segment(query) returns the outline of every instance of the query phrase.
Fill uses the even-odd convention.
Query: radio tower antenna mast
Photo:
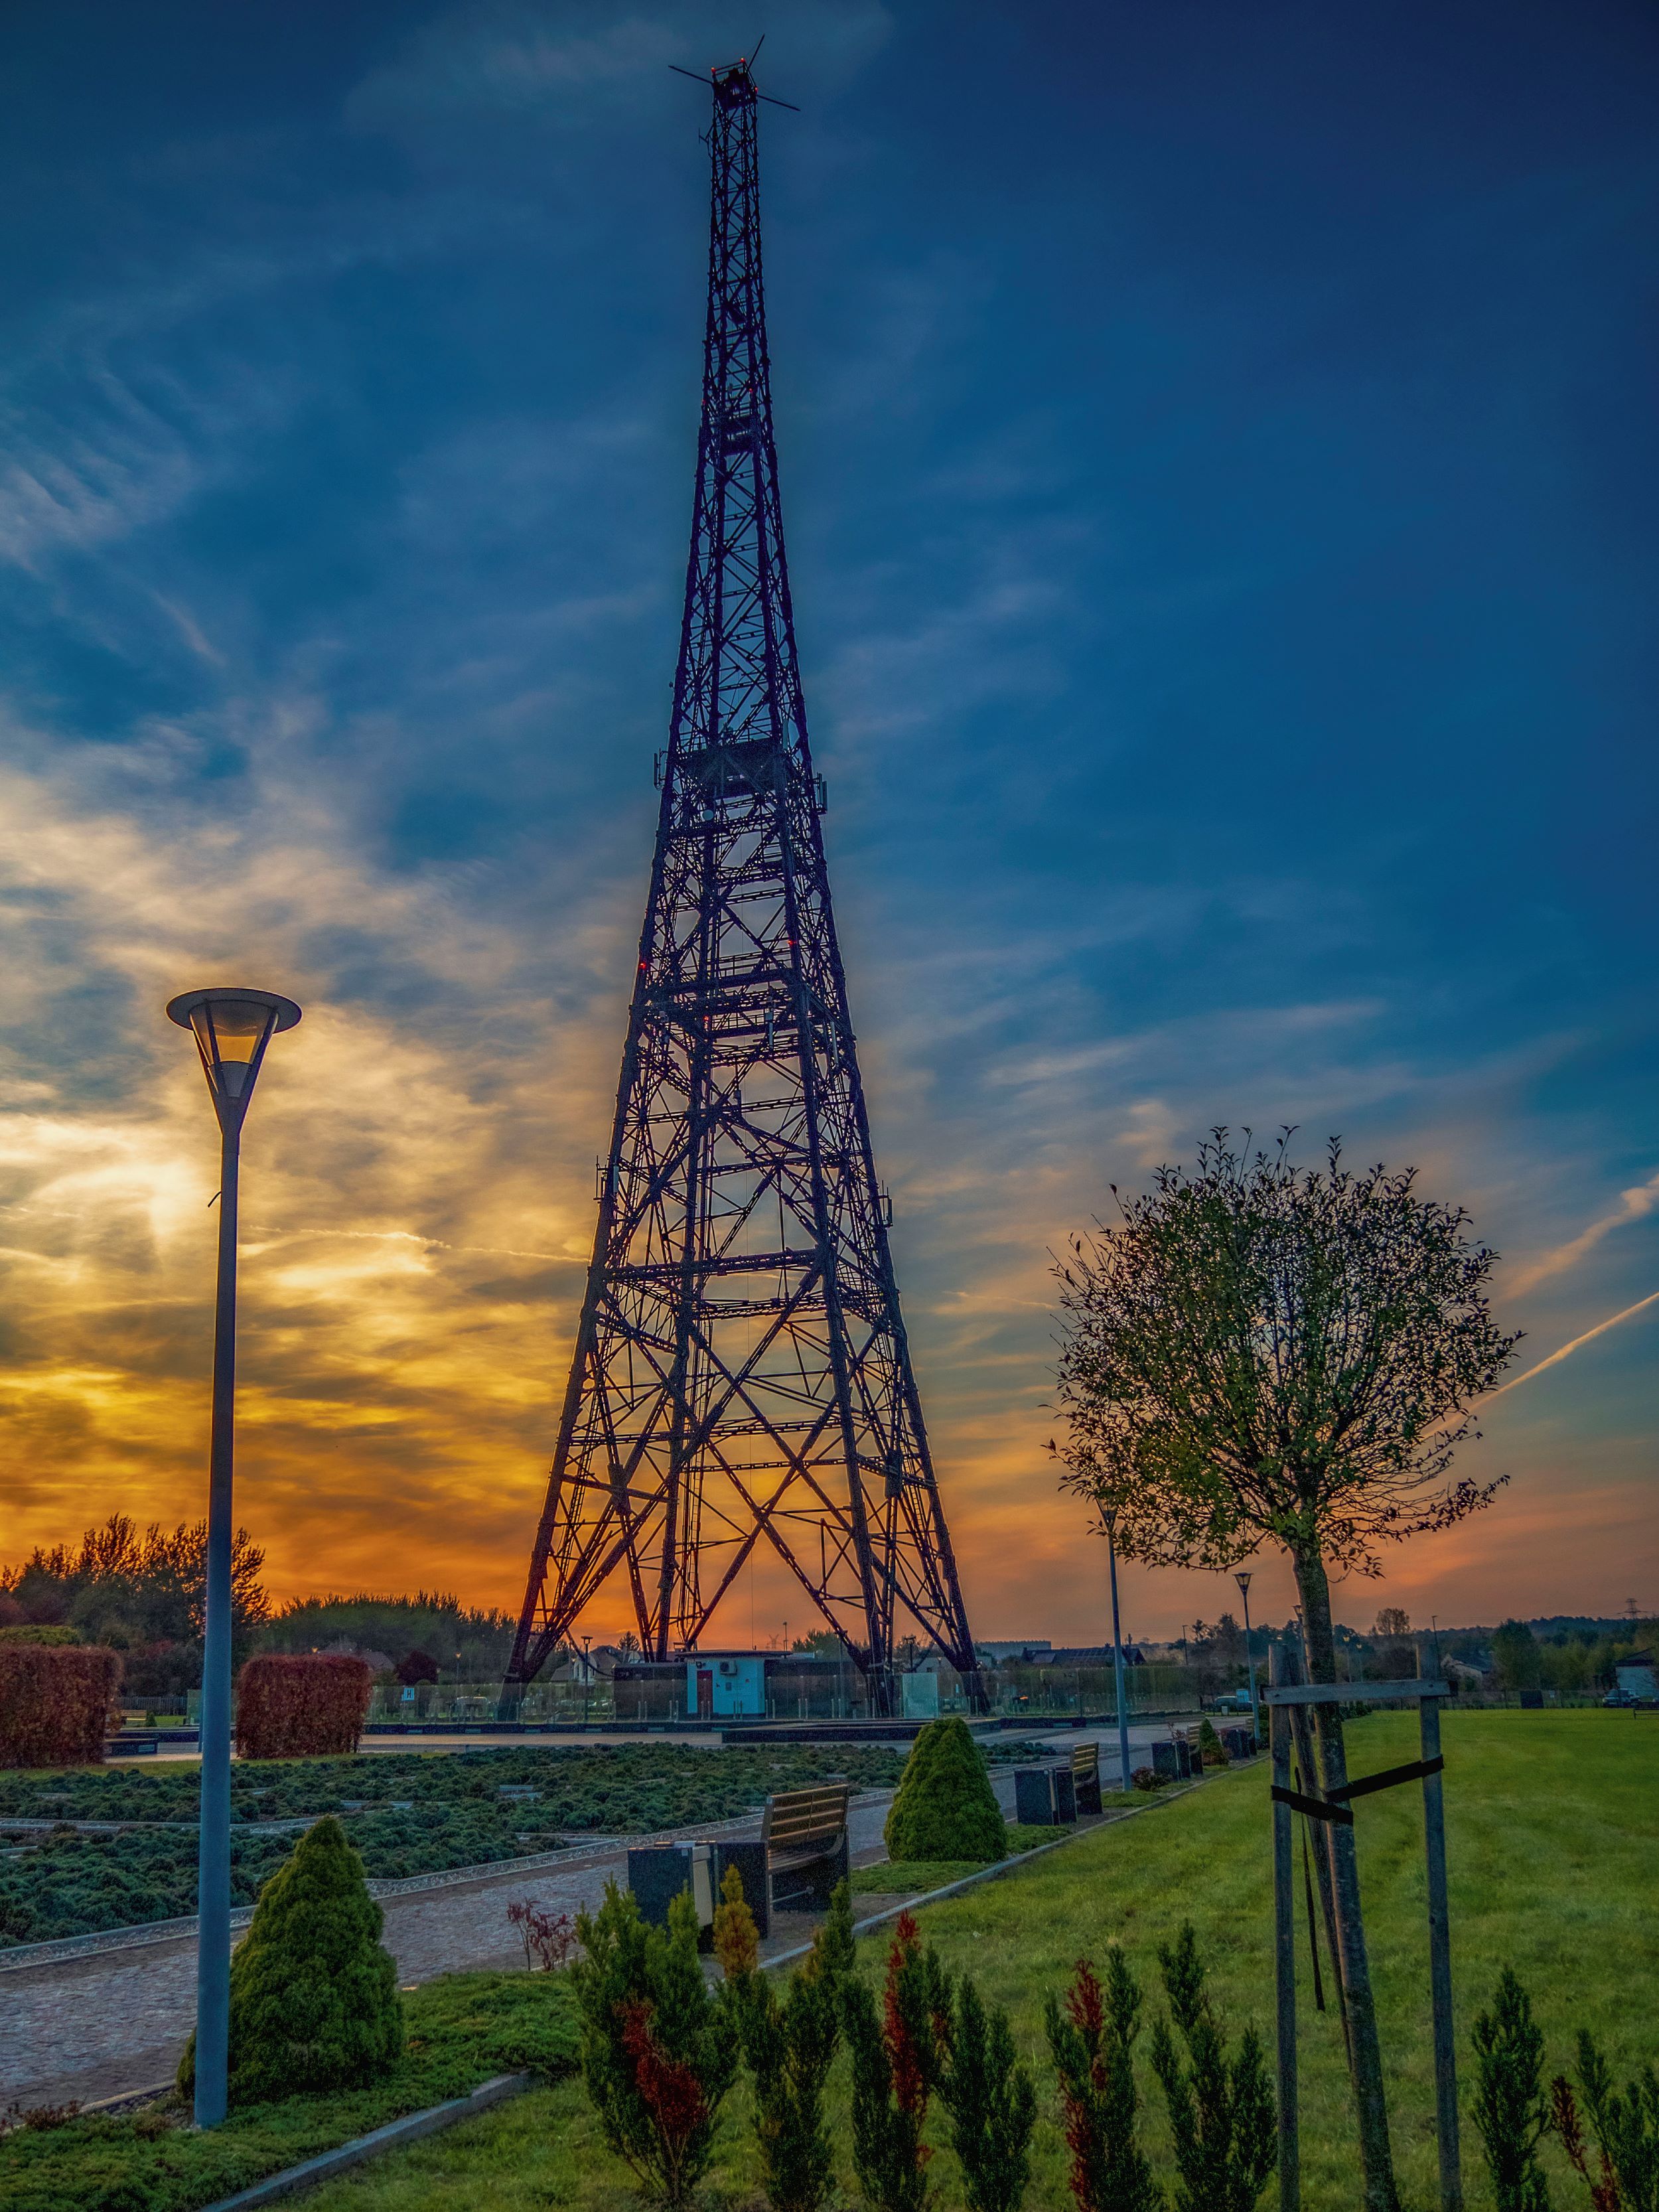
[[[509,1711],[605,1583],[624,1577],[643,1655],[662,1660],[696,1646],[759,1545],[775,1551],[864,1674],[872,1713],[893,1709],[895,1641],[914,1633],[961,1672],[974,1704],[983,1696],[900,1309],[832,914],[821,825],[825,792],[812,767],[799,679],[778,491],[761,270],[756,86],[746,60],[712,71],[712,221],[702,414],[689,569],[656,844],[608,1159],[599,1173],[597,1233],[552,1467],[502,1703]]]

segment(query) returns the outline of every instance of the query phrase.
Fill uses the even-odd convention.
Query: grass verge
[[[127,2118],[79,2118],[55,2129],[20,2129],[0,2139],[0,2203],[10,2212],[190,2212],[404,2115],[467,2094],[482,2081],[503,2073],[531,2069],[554,2080],[573,2069],[578,2049],[574,2008],[562,1976],[477,1973],[444,1976],[405,1996],[407,2039],[396,2069],[371,2087],[332,2094],[296,2097],[234,2112],[221,2128],[202,2134],[189,2127],[187,2110],[170,2105]]]
[[[1659,2009],[1659,1929],[1650,1905],[1659,1772],[1659,1728],[1621,1713],[1449,1713],[1444,1723],[1453,1943],[1468,2203],[1480,2212],[1492,2202],[1469,2112],[1469,2029],[1504,1962],[1512,1962],[1534,1998],[1552,2069],[1565,2064],[1580,2021],[1601,2035],[1621,2076],[1653,2053]],[[1211,1988],[1233,2031],[1251,2021],[1268,2040],[1273,2016],[1270,1829],[1263,1765],[1170,1797],[1163,1816],[1112,1824],[921,1916],[951,1968],[972,1971],[988,1997],[1011,2008],[1018,2043],[1035,2067],[1042,2105],[1027,2212],[1060,2212],[1070,2203],[1056,2100],[1040,2021],[1043,1990],[1063,1986],[1076,1959],[1121,1941],[1146,1990],[1148,2018],[1163,2009],[1155,1948],[1191,1917],[1209,1963]],[[639,2202],[631,2177],[605,2149],[578,2082],[568,2081],[325,2186],[307,2204],[314,2212],[628,2212]],[[1357,1826],[1397,2161],[1407,2212],[1437,2203],[1419,1791],[1406,1786],[1362,1802]],[[1308,2212],[1351,2212],[1360,2195],[1336,2015],[1315,2014],[1302,1934],[1303,2184]],[[760,2196],[743,2091],[729,2103],[705,2199],[712,2212],[739,2212]],[[1414,1756],[1414,1722],[1380,1713],[1354,1725],[1351,1741],[1356,1777]],[[1142,2043],[1139,2069],[1149,2148],[1161,2173],[1170,2173],[1162,2107]],[[941,2148],[929,2170],[942,2206],[963,2203],[955,2160]],[[1552,2144],[1557,2203],[1583,2201]],[[860,1945],[861,1966],[874,1977],[886,1953],[884,1935]],[[838,2072],[832,2124],[838,2142],[848,2141],[844,2081]]]

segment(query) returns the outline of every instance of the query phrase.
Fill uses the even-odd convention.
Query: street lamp
[[[204,1665],[199,1734],[198,1948],[194,2118],[201,2128],[220,2124],[227,2111],[230,1950],[230,1792],[233,1500],[238,1200],[240,1130],[270,1038],[301,1021],[301,1008],[292,1000],[270,992],[223,987],[188,992],[172,1000],[165,1010],[171,1019],[195,1036],[221,1132],[222,1154],[210,1443]]]
[[[582,1638],[583,1649],[584,1731],[587,1729],[589,1719],[589,1702],[591,1692],[592,1672],[589,1649],[591,1643],[591,1635],[585,1633]]]
[[[1260,1715],[1256,1685],[1251,1654],[1251,1633],[1248,1593],[1252,1576],[1249,1571],[1236,1571],[1234,1578],[1243,1602],[1247,1674],[1252,1717],[1252,1732],[1260,1747]]]
[[[1121,1789],[1126,1793],[1132,1788],[1126,1696],[1124,1658],[1121,1632],[1115,1545],[1115,1528],[1118,1508],[1103,1509],[1102,1518],[1108,1540],[1114,1639],[1114,1669],[1121,1770]]]

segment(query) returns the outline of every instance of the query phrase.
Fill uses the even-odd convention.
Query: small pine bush
[[[1006,1825],[996,1799],[983,1757],[963,1721],[950,1717],[927,1723],[916,1738],[885,1824],[884,1838],[893,1862],[995,1862],[1008,1856]]]
[[[868,1985],[854,1975],[842,1986],[842,2024],[852,2060],[852,2144],[854,2169],[871,2212],[923,2212],[928,2195],[926,2169],[933,2154],[923,2136],[930,2094],[939,2085],[943,2043],[951,2009],[950,1985],[932,1946],[923,1952],[915,1918],[907,1911],[900,1915],[889,1958],[880,2008]]]
[[[1589,2188],[1593,2212],[1659,2212],[1659,2073],[1651,2063],[1643,2067],[1621,2094],[1614,2088],[1611,2069],[1589,2030],[1581,2027],[1577,2037],[1578,2078],[1596,2145],[1599,2174],[1592,2176],[1574,2091],[1565,2076],[1558,2075],[1553,2083],[1552,2120],[1570,2163]]]
[[[1187,2048],[1188,2062],[1183,2066],[1168,2023],[1160,2019],[1154,2030],[1152,2062],[1165,2094],[1180,2182],[1176,2193],[1176,2212],[1253,2212],[1275,2164],[1277,2135],[1275,2110],[1261,2044],[1253,2028],[1245,2029],[1237,2054],[1231,2057],[1206,1991],[1191,1922],[1183,1923],[1174,1945],[1158,1948],[1170,2014]]]
[[[741,1879],[735,1867],[728,1869],[717,1915],[714,1946],[727,1977],[726,1988],[755,2087],[755,2124],[769,2207],[775,2212],[819,2212],[833,2189],[834,2148],[824,2112],[824,2091],[840,2039],[843,1980],[850,1971],[854,1950],[848,1884],[836,1886],[827,1920],[820,1925],[806,1962],[792,1975],[783,2001],[757,1969],[757,1945],[752,1916],[742,1898]]]
[[[1231,1764],[1230,1759],[1210,1718],[1206,1715],[1200,1721],[1199,1734],[1199,1748],[1202,1766],[1223,1767]]]
[[[629,2165],[647,2191],[671,2207],[684,2206],[708,2167],[720,2106],[736,2074],[738,2040],[732,2006],[712,1998],[700,1966],[696,1912],[688,1891],[672,1899],[665,1930],[647,1924],[633,1896],[608,1881],[598,1915],[580,1914],[577,1925],[585,1954],[569,1970],[582,2015],[581,2060],[584,2075],[605,2141]]]
[[[1538,2144],[1553,2124],[1542,2087],[1543,2038],[1532,2016],[1529,1999],[1510,1966],[1504,1967],[1491,2010],[1478,2016],[1472,2033],[1478,2057],[1474,2111],[1491,2176],[1495,2212],[1551,2212],[1547,2180],[1537,2155]]]
[[[1114,1947],[1109,1953],[1104,1985],[1086,1959],[1079,1960],[1063,2006],[1049,1993],[1044,2007],[1047,2034],[1060,2082],[1065,2137],[1073,2158],[1068,2181],[1079,2212],[1162,2212],[1164,2199],[1138,2139],[1139,2097],[1133,2071],[1133,2049],[1139,2029],[1141,1993],[1120,1949]]]
[[[975,1984],[964,1974],[957,1986],[939,2092],[951,2119],[951,2144],[962,2168],[968,2212],[1018,2212],[1029,2181],[1030,2142],[1036,2113],[1036,2093],[1029,2070],[1017,2056],[1008,2015],[1000,2006],[988,2013]]]
[[[231,1959],[229,2030],[229,2101],[234,2106],[365,2084],[392,2066],[403,2048],[403,2015],[393,1960],[380,1942],[384,1915],[367,1888],[360,1860],[339,1822],[330,1815],[314,1824],[261,1893],[250,1928]],[[194,2089],[194,2035],[179,2065],[179,2087],[186,2095]]]

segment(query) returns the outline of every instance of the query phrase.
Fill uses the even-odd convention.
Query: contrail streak
[[[1557,1350],[1536,1365],[1504,1383],[1489,1394],[1487,1402],[1563,1360],[1577,1349],[1659,1300],[1659,1291],[1656,1291],[1628,1308],[1601,1322]]]

